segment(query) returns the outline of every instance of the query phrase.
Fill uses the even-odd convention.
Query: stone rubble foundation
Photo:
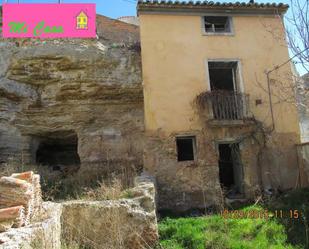
[[[68,241],[73,241],[95,248],[109,249],[113,248],[126,249],[134,249],[151,248],[158,242],[158,233],[156,213],[155,188],[153,179],[145,175],[136,178],[136,187],[129,190],[129,198],[109,201],[72,201],[64,202],[59,204],[50,202],[46,202],[42,204],[40,214],[41,221],[32,223],[24,227],[18,228],[12,228],[7,231],[0,234],[0,249],[35,249],[39,248],[56,249],[61,249],[61,242]]]
[[[0,232],[6,231],[12,227],[18,228],[24,225],[29,225],[31,221],[35,218],[35,216],[40,214],[42,203],[42,199],[40,181],[40,176],[35,174],[32,171],[28,172],[13,174],[9,177],[1,177],[0,180]]]

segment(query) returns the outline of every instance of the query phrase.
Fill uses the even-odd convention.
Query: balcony
[[[222,90],[218,91],[202,92],[197,98],[197,102],[200,107],[205,110],[207,108],[208,112],[207,118],[209,122],[214,125],[239,125],[243,124],[250,119],[249,102],[249,96],[250,95],[232,91],[223,91]]]

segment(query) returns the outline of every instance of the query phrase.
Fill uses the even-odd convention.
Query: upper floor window
[[[208,33],[232,33],[231,20],[231,18],[227,16],[205,16],[204,18],[205,32]]]
[[[238,92],[240,87],[239,88],[240,82],[240,75],[238,63],[237,61],[231,61],[227,60],[229,61],[208,61],[209,76],[211,91],[231,91]]]

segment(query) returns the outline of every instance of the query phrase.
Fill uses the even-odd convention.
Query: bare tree
[[[298,75],[294,75],[295,79],[294,80],[296,87],[296,95],[299,113],[300,115],[300,121],[302,132],[302,137],[303,141],[308,141],[309,137],[309,114],[308,110],[309,104],[309,60],[309,0],[290,0],[290,14],[286,16],[288,45],[291,52],[293,56],[293,63],[298,66],[299,69],[304,69],[305,75],[301,77]]]
[[[288,44],[291,51],[294,56],[295,56],[293,60],[295,64],[301,65],[309,74],[309,0],[290,0],[290,15],[286,15],[287,24],[289,24],[287,30]]]
[[[290,0],[290,11],[285,17],[285,24],[287,36],[287,44],[291,54],[291,58],[288,60],[281,63],[266,71],[269,89],[265,89],[265,92],[272,92],[272,95],[276,96],[277,102],[286,102],[295,103],[295,96],[297,99],[297,104],[301,109],[306,110],[308,102],[308,83],[305,82],[309,80],[309,74],[305,77],[301,77],[297,72],[296,68],[303,73],[309,73],[309,0]],[[282,84],[282,82],[277,80],[272,76],[283,67],[291,62],[296,66],[291,74],[287,74],[283,75],[286,81],[292,84]],[[277,30],[270,26],[264,25],[267,31],[270,32],[280,45],[285,44],[285,38],[283,41],[277,34]],[[281,70],[281,75],[284,74]],[[281,19],[281,16],[277,17]],[[276,102],[272,103],[276,105]]]

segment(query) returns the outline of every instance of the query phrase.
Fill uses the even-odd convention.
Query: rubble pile
[[[0,180],[0,232],[4,232],[13,227],[16,228],[26,225],[29,225],[31,221],[39,214],[42,204],[42,199],[40,183],[40,176],[35,174],[32,172],[25,172],[23,173],[12,174],[10,177],[1,177]]]

